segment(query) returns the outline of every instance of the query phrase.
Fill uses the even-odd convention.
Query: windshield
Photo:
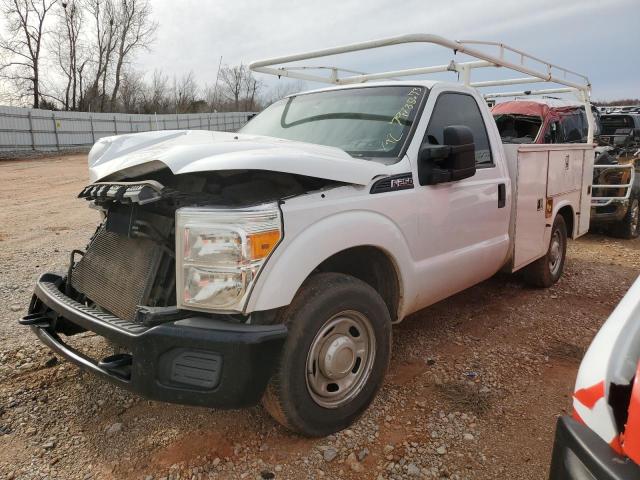
[[[424,87],[404,86],[372,87],[325,91],[289,97],[272,105],[249,122],[240,132],[247,134],[262,135],[329,146],[338,147],[353,156],[362,157],[398,157],[408,137],[419,106],[426,90]]]
[[[500,114],[494,116],[501,138],[503,143],[515,143],[519,144],[534,143],[542,124],[542,118],[538,116],[524,115]]]

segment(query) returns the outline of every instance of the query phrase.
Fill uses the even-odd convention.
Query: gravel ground
[[[592,234],[570,244],[565,277],[550,290],[529,289],[517,277],[501,275],[410,317],[394,329],[394,353],[387,381],[373,405],[351,429],[323,439],[307,439],[291,434],[272,421],[260,407],[239,411],[220,411],[150,402],[115,388],[54,357],[28,331],[15,323],[29,301],[34,280],[42,270],[64,270],[71,248],[83,248],[96,225],[98,214],[74,197],[87,181],[84,155],[0,162],[0,421],[0,479],[203,479],[305,479],[414,479],[544,479],[547,475],[556,417],[568,412],[575,374],[585,348],[640,271],[640,241],[622,241]],[[79,349],[109,351],[100,338],[84,334],[72,341]]]
[[[50,151],[50,152],[27,149],[20,151],[0,151],[0,160],[32,159],[49,159],[57,157],[66,157],[71,155],[84,154],[88,153],[90,147],[75,147],[69,148],[59,151]]]

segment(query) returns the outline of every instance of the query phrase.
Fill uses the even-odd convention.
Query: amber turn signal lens
[[[280,239],[280,231],[276,230],[269,231],[251,234],[248,236],[250,249],[250,258],[253,260],[258,260],[266,257],[273,250]]]
[[[546,218],[551,218],[553,211],[553,198],[547,198],[546,202],[545,215]]]

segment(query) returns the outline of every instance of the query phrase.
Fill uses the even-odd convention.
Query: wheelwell
[[[574,229],[574,215],[572,207],[567,205],[563,207],[558,211],[558,215],[562,215],[566,225],[567,229],[568,237],[573,239]]]
[[[347,274],[357,278],[368,284],[380,294],[388,308],[392,322],[397,320],[400,295],[400,286],[395,264],[386,252],[376,247],[370,246],[360,246],[347,249],[337,253],[322,262],[314,271],[319,272],[333,272]]]

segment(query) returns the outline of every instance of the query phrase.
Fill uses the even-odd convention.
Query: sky
[[[159,67],[173,77],[192,71],[201,84],[214,84],[221,55],[225,64],[248,63],[255,60],[407,33],[435,33],[449,38],[499,41],[588,76],[592,84],[592,99],[599,100],[640,96],[640,0],[404,0],[400,1],[366,0],[278,1],[258,0],[152,0],[154,16],[159,25],[153,51],[138,54],[135,67],[148,73]],[[452,52],[421,45],[409,45],[331,58],[323,62],[369,72],[447,63],[453,58]],[[268,89],[277,86],[277,78],[257,73]],[[476,80],[488,79],[486,72],[473,73]],[[454,74],[448,73],[435,78],[455,80]]]
[[[138,52],[132,67],[150,76],[158,68],[173,78],[192,72],[200,85],[214,85],[221,55],[223,64],[234,65],[272,57],[409,33],[433,33],[450,39],[498,41],[588,76],[592,85],[592,100],[640,98],[640,0],[398,0],[394,2],[382,0],[288,0],[150,0],[158,27],[155,41],[150,51]],[[370,72],[450,63],[454,57],[451,51],[422,45],[404,45],[308,62],[317,65],[321,63]],[[288,80],[261,74],[255,75],[266,84],[263,91],[269,99],[269,90],[287,86]],[[473,80],[504,78],[505,72],[484,69],[474,71]],[[425,78],[456,81],[455,73],[446,73]],[[532,88],[511,86],[490,90],[500,91]],[[320,84],[307,83],[304,87],[315,88]],[[458,54],[456,60],[463,61],[469,58]],[[4,31],[4,19],[0,19],[0,32]]]

